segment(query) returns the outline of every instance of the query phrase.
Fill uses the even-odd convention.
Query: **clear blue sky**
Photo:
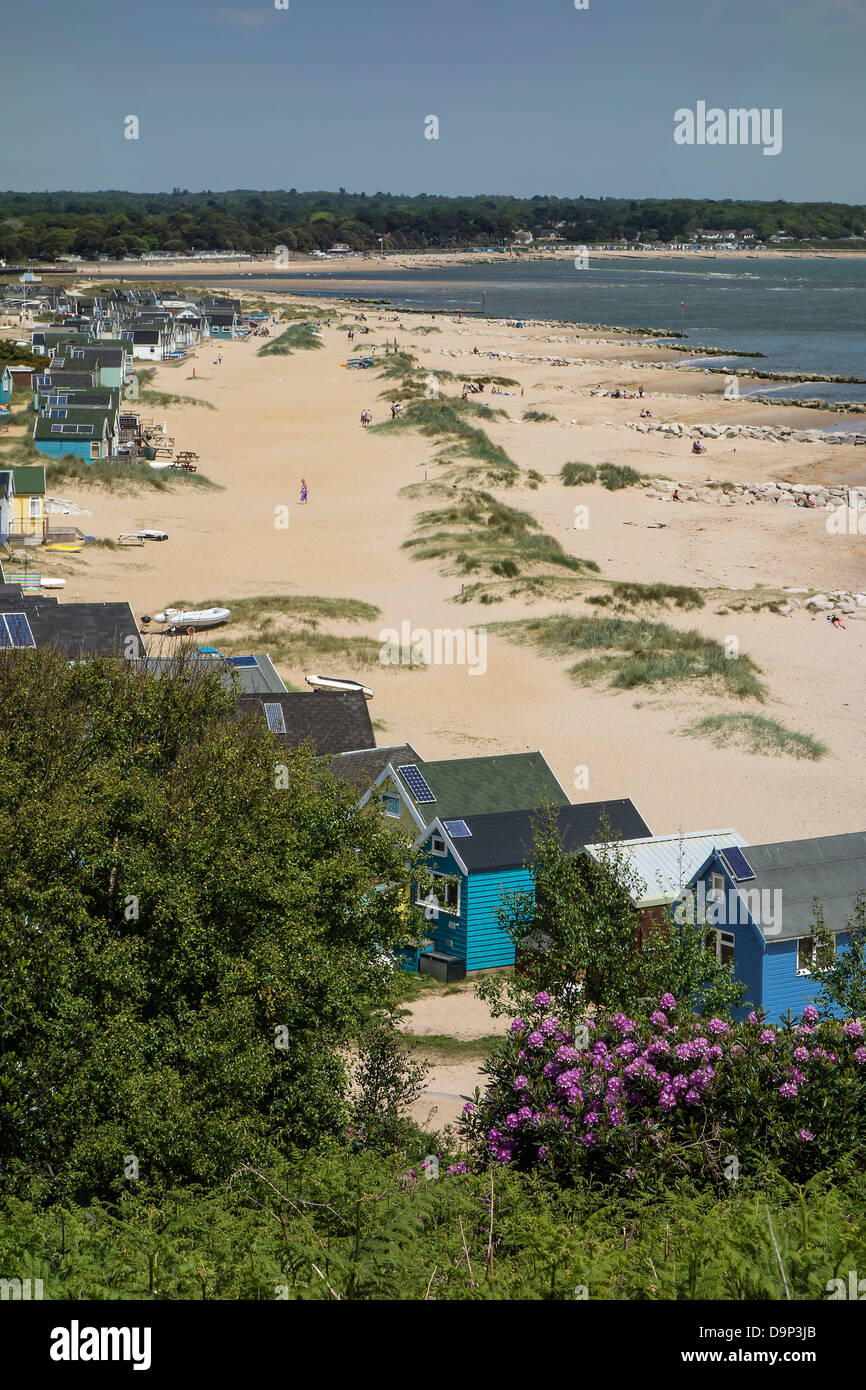
[[[863,148],[866,0],[593,0],[580,12],[571,0],[294,0],[278,11],[271,0],[156,0],[134,5],[105,0],[42,0],[3,7],[0,24],[0,186],[8,189],[326,189],[402,192],[773,198],[862,202],[866,197]],[[709,106],[783,109],[783,152],[770,158],[757,147],[676,146],[673,112],[701,101]],[[124,116],[140,118],[140,140],[123,139]],[[424,118],[438,116],[440,139],[424,139]]]

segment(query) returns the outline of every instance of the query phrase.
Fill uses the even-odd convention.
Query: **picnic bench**
[[[180,464],[188,462],[199,462],[199,455],[193,451],[181,451],[177,453],[176,462]]]
[[[134,533],[119,533],[117,537],[118,544],[122,546],[127,545],[131,545],[144,546],[145,542],[144,538]]]
[[[183,460],[178,459],[169,465],[172,469],[176,469],[193,473],[197,472],[197,465],[189,460]]]

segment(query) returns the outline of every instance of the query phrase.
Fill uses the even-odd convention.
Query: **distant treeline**
[[[0,256],[11,262],[54,258],[65,253],[119,257],[153,251],[233,250],[267,254],[279,246],[307,252],[341,242],[356,250],[377,249],[381,237],[387,250],[505,244],[521,229],[537,238],[554,229],[564,240],[587,243],[625,238],[636,241],[687,239],[700,228],[739,232],[750,228],[761,241],[783,230],[795,240],[826,238],[833,241],[864,234],[866,206],[829,203],[587,198],[568,199],[537,195],[528,199],[499,196],[457,197],[298,191],[259,192],[244,190],[216,193],[175,189],[171,194],[141,194],[116,191],[93,192],[0,193]]]

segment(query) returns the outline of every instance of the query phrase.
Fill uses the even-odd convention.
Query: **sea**
[[[684,353],[701,346],[730,350],[730,365],[744,374],[754,365],[772,371],[859,377],[861,384],[791,383],[758,386],[755,392],[836,400],[866,400],[866,257],[800,256],[765,258],[748,255],[702,255],[700,263],[632,258],[594,258],[590,251],[588,267],[578,269],[571,259],[516,263],[485,263],[406,270],[361,264],[295,275],[284,271],[246,276],[207,276],[209,284],[224,280],[240,286],[308,293],[313,297],[353,297],[391,303],[396,308],[453,313],[460,311],[507,319],[541,319],[682,332]],[[758,352],[764,355],[760,361],[739,355]]]

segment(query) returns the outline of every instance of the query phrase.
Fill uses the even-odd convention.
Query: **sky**
[[[0,18],[0,187],[8,190],[345,189],[351,192],[739,198],[866,202],[864,154],[866,0],[579,0],[471,0],[223,0],[149,0],[146,5],[100,0],[41,0],[38,6],[6,5]],[[765,155],[761,144],[676,144],[675,111],[699,107],[781,109],[781,150]],[[138,118],[138,139],[125,139],[129,115]]]

